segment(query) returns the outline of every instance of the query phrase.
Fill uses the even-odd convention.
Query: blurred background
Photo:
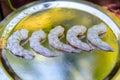
[[[14,11],[18,8],[24,5],[34,1],[39,1],[37,0],[0,0],[0,22],[2,20],[13,11]],[[105,8],[114,14],[118,17],[120,18],[120,0],[81,0],[83,1],[87,1],[91,2],[95,4],[97,4],[103,7],[104,8]],[[38,0],[42,2],[43,1],[43,2],[47,1],[51,1],[52,0]],[[73,0],[76,1],[80,1],[78,0]]]
[[[4,19],[8,14],[20,7],[31,2],[36,1],[38,0],[0,0],[0,20]],[[115,15],[119,17],[120,19],[120,0],[82,0],[84,1],[88,1],[99,5],[102,6],[112,12],[116,14]],[[39,0],[42,1],[52,1],[50,0]],[[80,1],[78,0],[73,0],[76,1]]]

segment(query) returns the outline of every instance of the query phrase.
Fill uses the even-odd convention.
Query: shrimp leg
[[[12,54],[18,57],[20,57],[26,60],[30,60],[34,58],[35,57],[31,52],[26,50],[20,45],[20,41],[25,40],[28,36],[28,31],[24,29],[20,29],[22,30],[18,30],[11,35],[8,39],[7,45],[7,49],[11,51]]]
[[[83,42],[80,40],[78,39],[83,37],[81,36],[84,36],[84,34],[86,31],[87,30],[86,27],[85,27],[81,25],[76,25],[74,26],[70,29],[68,30],[67,35],[67,41],[73,46],[81,50],[87,51],[91,51],[93,48],[89,45],[88,44]]]
[[[109,51],[114,51],[112,47],[108,44],[105,42],[101,40],[99,35],[102,34],[102,35],[106,33],[107,31],[107,29],[104,23],[99,23],[101,24],[95,25],[92,27],[88,29],[87,38],[90,43],[94,46],[102,50]]]
[[[63,43],[59,40],[59,36],[60,38],[63,34],[64,30],[64,28],[60,26],[56,26],[56,27],[52,29],[48,35],[49,44],[54,48],[58,50],[70,53],[79,53],[82,51],[80,50],[75,49],[69,45]]]
[[[53,54],[51,53],[53,52],[51,52],[46,48],[41,45],[42,42],[45,41],[46,37],[46,35],[44,31],[40,30],[39,31],[33,32],[32,35],[29,40],[30,40],[30,47],[36,52],[44,56],[49,57],[55,57],[57,55]]]

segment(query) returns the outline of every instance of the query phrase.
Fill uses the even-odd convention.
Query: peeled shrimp
[[[46,35],[44,31],[40,30],[39,31],[33,32],[31,37],[30,38],[30,47],[36,52],[44,56],[49,57],[55,57],[57,55],[53,54],[51,53],[53,52],[51,52],[46,48],[41,45],[42,42],[45,41],[46,37]]]
[[[96,47],[102,50],[109,51],[114,51],[112,47],[108,44],[105,42],[101,40],[99,35],[102,34],[102,35],[106,33],[107,31],[106,25],[103,23],[99,23],[101,24],[95,25],[92,27],[88,29],[87,38],[90,43]]]
[[[74,26],[70,29],[68,30],[67,35],[67,40],[69,43],[70,44],[75,47],[82,50],[87,51],[91,51],[93,49],[92,46],[88,45],[88,44],[83,42],[80,40],[78,39],[81,38],[83,35],[84,37],[84,34],[86,31],[87,30],[86,27],[85,27],[81,25],[76,25]]]
[[[8,50],[10,50],[12,54],[18,57],[20,57],[27,60],[30,60],[34,58],[34,56],[31,52],[26,50],[20,45],[20,41],[27,39],[28,35],[28,31],[24,29],[20,29],[22,30],[18,30],[11,35],[8,39],[7,46]]]
[[[50,31],[50,33],[48,35],[49,44],[54,48],[58,50],[70,53],[79,53],[80,51],[81,50],[77,50],[72,47],[69,45],[63,43],[58,39],[63,35],[64,29],[64,28],[60,26],[58,26],[56,27]]]

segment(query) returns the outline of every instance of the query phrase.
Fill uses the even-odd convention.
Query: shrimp
[[[30,60],[34,58],[35,57],[31,52],[26,50],[20,45],[20,41],[27,39],[28,35],[28,31],[24,29],[20,29],[22,30],[18,30],[11,35],[8,39],[7,45],[7,49],[11,51],[10,52],[14,55],[18,57],[20,57],[26,60]]]
[[[82,50],[87,51],[91,51],[93,48],[89,45],[88,44],[83,42],[80,40],[78,39],[81,38],[82,38],[82,35],[83,37],[86,31],[87,30],[85,26],[81,25],[76,25],[74,26],[70,29],[67,31],[67,40],[69,43],[70,44],[75,47]]]
[[[88,29],[87,38],[90,43],[94,46],[102,50],[109,51],[115,51],[113,49],[110,45],[105,42],[101,40],[99,35],[103,34],[101,35],[105,34],[107,31],[106,25],[103,23],[99,23],[101,24],[95,25],[92,27]],[[102,37],[103,37],[104,36],[102,36]]]
[[[57,26],[53,29],[52,29],[48,35],[49,44],[54,48],[58,50],[70,53],[79,53],[82,51],[80,50],[75,49],[71,46],[63,43],[58,39],[63,35],[64,30],[65,29],[61,26]]]
[[[44,56],[49,57],[53,57],[57,56],[55,54],[51,54],[53,53],[51,52],[46,48],[41,45],[41,43],[45,41],[46,37],[46,35],[44,31],[40,30],[39,31],[33,32],[32,35],[29,40],[30,40],[30,47],[36,52]]]

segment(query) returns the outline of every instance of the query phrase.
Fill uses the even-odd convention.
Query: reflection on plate
[[[83,25],[87,27],[87,29],[93,26],[94,25],[101,23],[101,22],[106,24],[108,30],[105,37],[101,39],[111,45],[114,49],[114,52],[107,52],[102,50],[96,49],[92,51],[88,52],[84,51],[78,54],[66,54],[63,52],[55,50],[48,45],[48,39],[42,45],[46,47],[52,52],[55,54],[59,54],[59,56],[57,57],[51,58],[36,54],[30,47],[28,41],[23,47],[26,49],[30,51],[35,55],[35,59],[34,59],[30,61],[21,59],[16,57],[12,55],[11,54],[9,50],[6,50],[6,54],[9,62],[11,66],[17,75],[23,80],[101,80],[108,75],[114,66],[116,62],[118,55],[118,45],[117,40],[119,31],[118,27],[112,19],[111,19],[105,14],[93,6],[88,5],[88,3],[81,2],[81,3],[70,2],[62,1],[52,1],[54,2],[49,2],[41,3],[37,2],[34,4],[20,11],[21,12],[17,15],[8,23],[3,32],[2,37],[8,38],[11,34],[17,30],[22,29],[30,30],[29,31],[29,37],[31,36],[33,32],[38,30],[40,29],[44,30],[47,36],[51,29],[52,29],[56,26],[60,25],[64,27],[65,31],[64,35],[65,34],[67,33],[68,29],[75,25]],[[66,43],[66,34],[61,40],[61,42]],[[82,40],[82,41],[87,42],[86,38],[85,36]]]

